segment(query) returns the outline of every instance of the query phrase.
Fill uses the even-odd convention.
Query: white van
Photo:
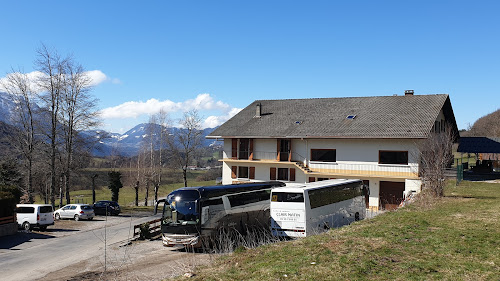
[[[30,230],[34,227],[38,227],[42,231],[46,229],[48,225],[54,225],[53,210],[52,206],[48,204],[17,204],[16,207],[17,222],[19,226],[26,230]]]

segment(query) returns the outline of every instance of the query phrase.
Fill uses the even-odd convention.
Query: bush
[[[3,217],[12,216],[14,213],[14,211],[17,201],[11,194],[4,192],[0,192],[0,218]]]
[[[144,223],[140,225],[140,235],[139,239],[142,240],[149,239],[151,238],[150,225],[149,223]]]
[[[222,177],[222,169],[218,168],[216,169],[211,169],[207,171],[207,172],[203,174],[198,176],[196,179],[196,181],[208,181],[215,180],[219,177]]]
[[[5,186],[0,186],[0,217],[10,216],[14,214],[14,210],[22,194],[20,190],[16,187],[12,186],[7,186],[3,185]]]

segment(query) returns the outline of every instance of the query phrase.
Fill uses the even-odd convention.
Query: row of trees
[[[81,132],[96,127],[99,123],[96,99],[91,95],[92,81],[83,67],[70,56],[60,56],[57,52],[42,45],[36,52],[35,72],[27,74],[20,70],[11,70],[1,87],[6,90],[16,107],[13,122],[17,129],[12,138],[11,143],[18,153],[15,157],[20,163],[24,181],[22,185],[23,202],[32,202],[35,189],[48,202],[55,206],[58,193],[61,204],[64,196],[67,204],[70,204],[70,190],[77,171],[87,166],[93,144],[99,140],[86,137]],[[135,188],[137,206],[139,188],[144,187],[146,191],[145,200],[147,206],[150,188],[154,188],[154,199],[158,200],[158,190],[163,181],[162,172],[165,167],[181,169],[184,186],[188,186],[187,179],[188,167],[194,162],[202,142],[201,119],[196,110],[186,112],[179,122],[181,128],[176,130],[171,128],[171,123],[166,112],[163,110],[150,116],[141,150],[138,156],[129,159],[129,172],[124,178],[126,184]],[[94,190],[96,175],[91,176]],[[114,179],[121,177],[113,174]]]
[[[149,194],[151,187],[154,189],[154,201],[158,201],[158,190],[164,179],[162,178],[164,169],[167,168],[181,169],[184,186],[188,186],[187,174],[188,168],[193,163],[199,152],[202,145],[201,119],[196,110],[192,110],[185,113],[179,124],[181,129],[177,130],[173,130],[170,125],[171,121],[165,111],[161,110],[156,114],[151,115],[146,130],[146,136],[143,140],[141,150],[136,158],[131,158],[129,162],[129,173],[126,179],[128,185],[134,186],[136,194],[135,201],[137,207],[139,200],[138,196],[140,187],[143,186],[145,190],[144,205],[148,205]]]
[[[44,184],[49,197],[44,199],[55,206],[56,194],[56,187],[59,187],[59,194],[65,193],[66,201],[70,202],[69,192],[74,171],[83,163],[75,161],[75,155],[88,153],[91,145],[85,138],[80,135],[81,131],[95,127],[98,123],[97,101],[90,93],[92,81],[85,71],[83,67],[70,56],[61,57],[57,52],[43,46],[37,50],[37,58],[34,65],[37,71],[27,75],[20,70],[13,70],[2,85],[16,106],[14,120],[17,129],[11,143],[19,153],[25,176],[25,184],[23,189],[24,201],[33,202],[33,195],[35,180],[41,189]],[[59,202],[62,206],[62,195]],[[77,157],[81,160],[86,157]]]

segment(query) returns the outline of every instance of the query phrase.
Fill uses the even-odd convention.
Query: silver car
[[[66,218],[73,219],[77,221],[81,219],[93,220],[94,216],[94,211],[91,205],[85,204],[69,204],[67,205],[66,205],[61,208],[54,211],[54,215],[55,219],[59,219]]]

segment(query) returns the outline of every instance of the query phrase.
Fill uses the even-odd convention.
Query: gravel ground
[[[134,280],[161,280],[181,275],[192,272],[196,266],[209,264],[215,256],[201,253],[192,253],[181,250],[169,248],[163,246],[161,240],[155,240],[151,241],[139,241],[133,242],[128,245],[112,245],[107,249],[106,256],[102,255],[94,259],[88,260],[79,264],[77,268],[73,267],[68,267],[61,270],[50,273],[40,280],[44,281],[55,280]]]
[[[102,247],[102,254],[94,258],[83,261],[75,265],[50,273],[40,280],[46,281],[51,280],[145,280],[161,280],[192,272],[196,266],[208,264],[216,256],[207,254],[186,252],[182,249],[164,247],[160,239],[152,240],[126,242],[106,246],[106,252]],[[38,232],[58,237],[70,235],[76,231],[85,231],[130,221],[132,216],[128,213],[123,215],[106,217],[97,216],[91,221],[58,220],[44,232]],[[151,215],[148,213],[132,215],[134,217]]]

